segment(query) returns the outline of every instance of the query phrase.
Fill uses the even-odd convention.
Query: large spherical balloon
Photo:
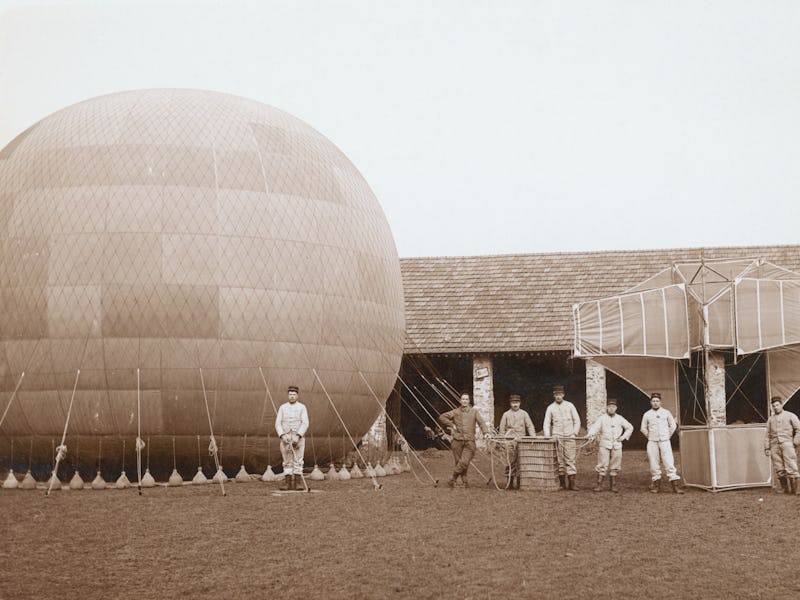
[[[172,462],[172,439],[179,457],[207,455],[209,416],[223,454],[264,454],[269,433],[275,457],[274,407],[285,401],[287,385],[298,385],[310,415],[315,452],[325,453],[349,431],[356,439],[367,431],[394,385],[402,353],[404,311],[398,255],[385,216],[361,173],[329,140],[303,122],[275,108],[231,95],[193,90],[143,90],[98,97],[64,109],[36,123],[0,151],[0,371],[3,413],[18,383],[19,389],[0,429],[0,444],[19,440],[15,456],[24,458],[31,442],[49,462],[62,433],[77,380],[66,440],[70,457],[94,463],[102,439],[110,456],[118,440],[135,438],[137,431]]]

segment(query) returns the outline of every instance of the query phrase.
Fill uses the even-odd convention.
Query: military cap
[[[661,400],[661,394],[658,392],[653,392],[652,394],[651,392],[650,398],[651,400],[656,398],[660,400]]]
[[[563,394],[564,392],[564,387],[561,385],[557,385],[553,386],[553,394],[559,393]]]
[[[511,394],[509,397],[509,401],[510,403],[517,402],[521,402],[521,396],[518,394]]]
[[[617,406],[618,404],[618,402],[616,398],[608,398],[607,401],[607,405],[613,405]]]
[[[779,396],[773,396],[770,401],[770,404],[777,402],[783,403],[783,399]]]
[[[299,389],[298,387],[294,385],[290,385],[287,390],[287,392],[294,392],[299,393]]]

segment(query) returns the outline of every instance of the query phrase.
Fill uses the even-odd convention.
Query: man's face
[[[468,407],[470,404],[470,398],[469,394],[462,394],[460,397],[459,401],[461,406],[464,407]]]
[[[288,394],[288,399],[290,403],[294,403],[298,400],[298,396],[299,396],[298,392],[293,391],[289,391]]]
[[[777,401],[772,403],[772,407],[774,414],[780,414],[783,410],[782,403]]]
[[[562,392],[555,392],[554,395],[555,402],[560,404],[564,399],[564,393]]]
[[[511,410],[513,411],[517,411],[520,409],[521,403],[517,401],[514,401],[510,403]]]
[[[617,409],[617,405],[615,404],[608,404],[606,407],[607,414],[612,416],[616,413]]]
[[[651,408],[654,410],[658,410],[661,406],[661,399],[657,397],[653,397],[655,398],[651,398]]]

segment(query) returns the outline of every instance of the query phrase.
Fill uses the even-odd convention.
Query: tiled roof
[[[406,311],[406,353],[483,353],[570,350],[573,342],[572,303],[620,293],[678,261],[699,260],[701,248],[679,249],[505,255],[489,256],[411,258],[401,259]],[[800,245],[702,248],[704,259],[744,257],[764,259],[791,270],[800,271]]]

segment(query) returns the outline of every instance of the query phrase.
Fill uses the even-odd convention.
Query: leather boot
[[[447,486],[451,488],[455,488],[456,481],[459,475],[458,473],[454,472],[451,477],[447,482]]]
[[[650,488],[649,489],[651,493],[658,493],[660,492],[661,484],[661,479],[653,479],[655,480],[651,480]]]
[[[559,482],[559,490],[565,490],[567,489],[566,484],[566,476],[562,474],[558,474]]]
[[[794,495],[797,495],[798,491],[798,478],[791,478],[789,479],[790,489],[790,493]]]
[[[594,492],[598,492],[602,491],[602,484],[604,480],[604,476],[602,475],[598,475],[597,477],[597,481],[596,485],[593,489]]]
[[[568,489],[574,491],[578,491],[579,489],[575,483],[575,475],[568,475],[567,477],[568,485]]]
[[[684,490],[680,487],[679,486],[678,481],[680,480],[674,480],[670,481],[673,493],[680,494],[684,494]]]
[[[781,486],[782,492],[787,494],[790,493],[790,490],[787,477],[778,477]]]
[[[284,479],[285,483],[285,485],[279,489],[282,491],[290,491],[293,489],[292,485],[293,477],[295,476],[287,474]]]
[[[614,493],[619,493],[619,488],[616,487],[616,476],[610,476],[609,479],[609,490]]]
[[[465,488],[469,488],[469,483],[466,474],[462,474],[461,477],[464,489]]]

